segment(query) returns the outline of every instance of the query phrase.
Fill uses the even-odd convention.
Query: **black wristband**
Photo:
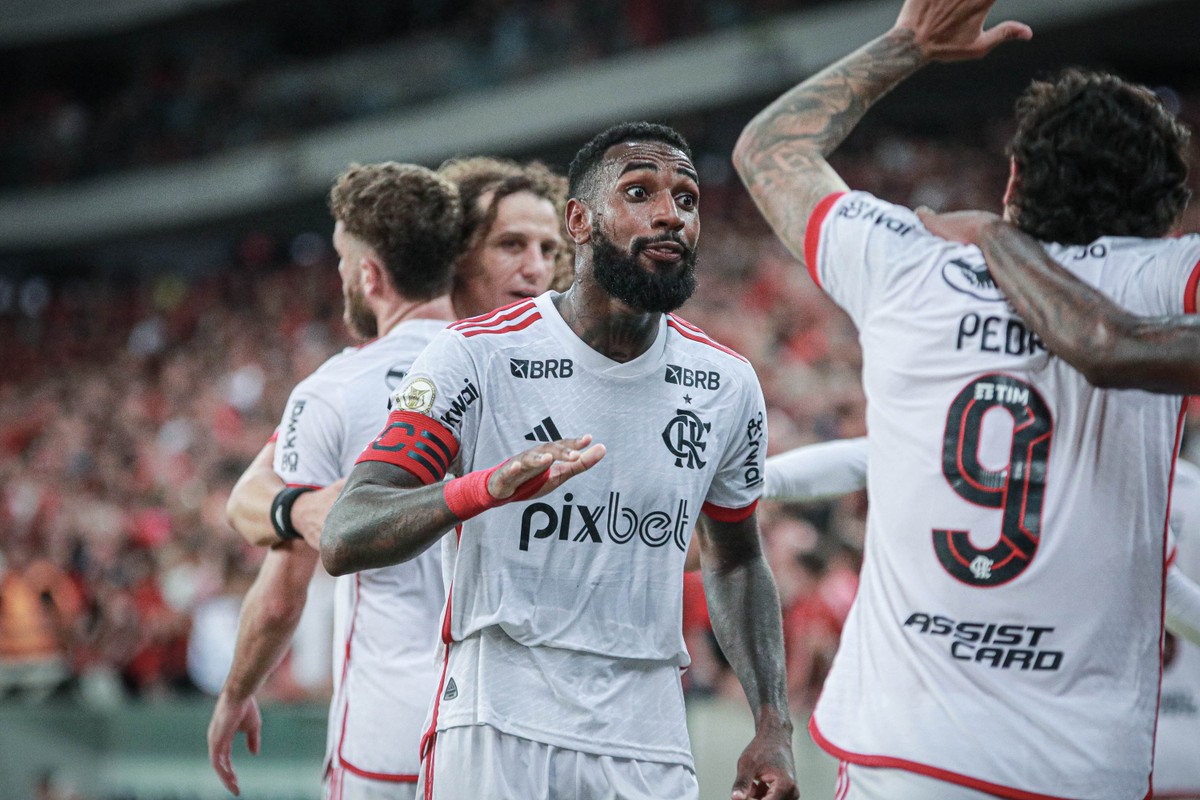
[[[278,492],[272,502],[270,514],[271,523],[277,536],[283,541],[302,539],[302,535],[294,528],[291,516],[292,507],[298,497],[306,492],[313,491],[316,487],[297,486],[295,487],[286,487]]]

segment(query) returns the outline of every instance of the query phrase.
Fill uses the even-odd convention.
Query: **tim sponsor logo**
[[[665,382],[690,388],[699,388],[713,390],[719,389],[721,381],[721,376],[719,372],[712,370],[705,370],[691,369],[677,365],[668,364],[665,373]]]
[[[510,362],[510,372],[513,377],[521,379],[535,379],[568,378],[573,377],[573,362],[570,358],[537,360],[516,359],[512,358]]]
[[[567,493],[560,508],[541,502],[528,504],[522,513],[519,549],[528,552],[531,540],[547,539],[568,542],[611,543],[621,545],[637,540],[646,546],[657,548],[672,542],[681,552],[687,550],[687,539],[692,527],[687,501],[682,499],[677,502],[673,513],[659,510],[652,510],[639,515],[635,510],[621,505],[620,492],[610,492],[605,503],[596,505],[572,504],[575,495]]]

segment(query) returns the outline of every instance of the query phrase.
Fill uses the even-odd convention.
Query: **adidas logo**
[[[563,438],[550,417],[546,417],[530,432],[525,434],[524,438],[529,441],[550,442]]]
[[[458,695],[458,691],[454,679],[450,678],[447,684],[444,692],[443,699],[447,701],[454,700]]]

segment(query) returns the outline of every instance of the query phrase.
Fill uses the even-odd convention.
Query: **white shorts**
[[[483,800],[517,798],[525,800],[699,800],[699,788],[694,771],[685,765],[635,760],[590,754],[557,747],[506,734],[486,725],[452,727],[438,732],[422,767],[416,795],[424,800],[461,800],[468,797]]]
[[[348,771],[343,766],[335,764],[326,771],[322,787],[322,800],[414,800],[417,796],[417,784],[413,782],[387,781],[367,778]]]
[[[998,796],[955,784],[928,777],[911,771],[893,768],[867,767],[842,761],[839,766],[837,788],[833,800],[994,800]]]

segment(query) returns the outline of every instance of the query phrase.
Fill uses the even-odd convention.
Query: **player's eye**
[[[629,187],[625,191],[626,195],[631,198],[637,200],[645,199],[649,196],[645,188],[639,185],[634,185]]]
[[[698,197],[694,194],[690,192],[682,192],[675,197],[680,207],[686,210],[691,210],[695,209],[698,203]]]

